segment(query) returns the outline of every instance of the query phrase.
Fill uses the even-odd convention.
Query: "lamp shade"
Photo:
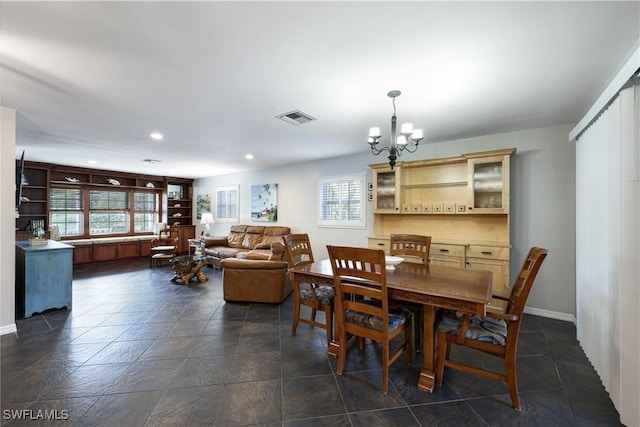
[[[208,212],[202,214],[200,224],[210,224],[215,222],[213,217],[212,213]]]
[[[205,225],[203,233],[207,236],[210,236],[210,225],[208,224],[214,223],[214,219],[212,213],[208,212],[202,214],[200,224],[204,224]]]

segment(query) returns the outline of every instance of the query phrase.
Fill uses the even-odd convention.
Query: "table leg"
[[[434,330],[435,324],[435,309],[433,306],[424,304],[423,309],[423,367],[420,376],[418,386],[421,390],[432,392],[435,384],[434,357],[435,347],[435,334]]]

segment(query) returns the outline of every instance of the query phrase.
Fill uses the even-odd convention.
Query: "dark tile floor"
[[[505,385],[456,371],[446,370],[443,385],[430,394],[416,389],[421,361],[418,355],[410,367],[400,358],[392,368],[388,395],[380,393],[379,348],[373,344],[351,349],[343,376],[334,375],[335,359],[325,355],[324,331],[301,324],[295,337],[291,335],[292,295],[282,305],[226,304],[221,297],[221,271],[205,269],[210,282],[185,286],[173,284],[169,267],[149,269],[147,259],[76,267],[73,286],[73,311],[59,310],[18,321],[18,336],[10,334],[1,337],[1,395],[2,425],[147,426],[248,425],[273,426],[518,426],[592,426],[619,425],[619,415],[577,342],[575,328],[571,323],[530,316],[524,319],[519,349],[518,372],[523,411],[513,411]],[[497,363],[490,356],[477,358],[482,365],[491,366]],[[458,350],[458,357],[474,357]]]

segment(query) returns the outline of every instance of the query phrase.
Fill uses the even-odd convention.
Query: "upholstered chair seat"
[[[318,302],[324,305],[332,305],[334,300],[334,292],[332,287],[328,286],[318,286],[314,288],[301,289],[299,293],[301,299],[307,301],[312,301],[314,291]]]
[[[480,341],[487,342],[498,345],[505,345],[507,334],[507,325],[505,320],[488,317],[484,317],[475,315],[470,317],[469,322],[469,326],[465,334],[465,338]],[[462,319],[456,317],[454,312],[446,311],[442,315],[438,328],[439,332],[457,335],[462,326]]]
[[[373,315],[352,310],[346,310],[345,315],[346,321],[364,327],[381,331],[383,328],[383,321],[380,317]],[[387,328],[389,332],[399,327],[412,319],[412,311],[404,307],[390,307],[389,310]]]

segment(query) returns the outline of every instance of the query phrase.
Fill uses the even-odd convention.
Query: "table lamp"
[[[212,213],[208,212],[205,213],[203,213],[201,219],[200,224],[204,224],[205,225],[204,232],[205,236],[210,236],[210,226],[209,224],[215,223]]]

